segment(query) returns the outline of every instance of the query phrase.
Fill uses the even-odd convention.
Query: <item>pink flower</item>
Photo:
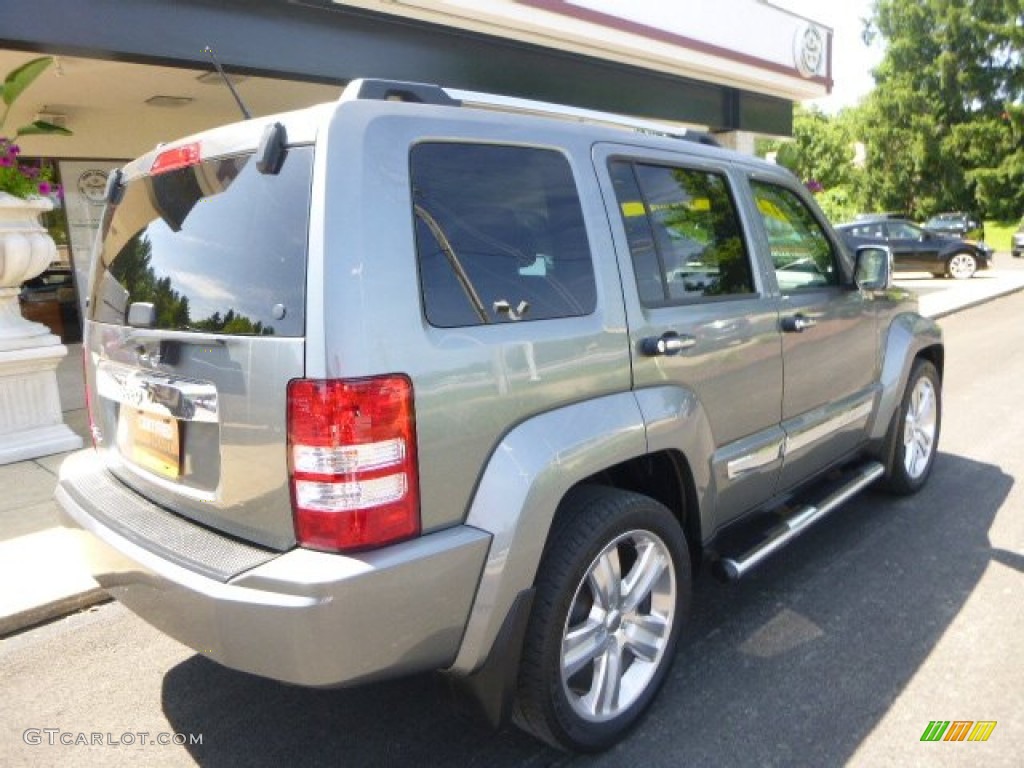
[[[13,157],[9,155],[0,156],[0,166],[5,167],[13,167],[15,163]]]
[[[39,183],[38,190],[40,194],[45,196],[50,195],[53,190],[53,188],[51,184],[45,181]]]

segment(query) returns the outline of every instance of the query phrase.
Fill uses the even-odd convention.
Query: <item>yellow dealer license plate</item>
[[[122,405],[118,433],[118,441],[121,454],[136,464],[164,477],[177,478],[181,473],[180,424],[175,418],[143,411]]]

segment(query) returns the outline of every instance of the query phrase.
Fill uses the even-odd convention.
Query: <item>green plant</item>
[[[22,199],[37,195],[46,196],[60,192],[59,188],[52,184],[53,172],[51,167],[42,163],[38,164],[25,164],[19,161],[20,148],[7,138],[0,138],[0,191]]]
[[[52,185],[53,175],[52,168],[44,164],[25,164],[20,161],[20,148],[13,139],[0,136],[0,191],[22,199],[37,195],[44,196],[60,192],[59,188]],[[3,128],[12,106],[18,98],[52,63],[52,57],[38,57],[16,68],[7,75],[0,89],[0,97],[3,103],[3,111],[0,115],[0,133]],[[71,135],[67,129],[44,121],[38,120],[17,129],[14,134],[14,138],[27,135]]]

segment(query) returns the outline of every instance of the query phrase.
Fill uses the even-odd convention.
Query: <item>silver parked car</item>
[[[709,560],[722,577],[736,579],[859,490],[878,482],[901,494],[921,489],[932,469],[940,431],[943,346],[938,326],[916,314],[915,297],[890,286],[891,252],[881,247],[847,251],[797,179],[784,169],[708,145],[710,139],[607,115],[405,83],[358,81],[336,103],[224,127],[159,147],[113,175],[91,279],[83,350],[94,448],[71,456],[62,467],[57,495],[70,524],[79,527],[96,578],[110,593],[155,626],[228,667],[300,685],[347,686],[437,668],[463,684],[496,723],[508,717],[554,746],[588,752],[621,740],[650,704],[676,655],[698,564]]]

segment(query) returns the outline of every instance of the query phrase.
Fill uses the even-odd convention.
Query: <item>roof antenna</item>
[[[240,97],[229,78],[224,71],[214,51],[211,46],[207,45],[203,52],[209,55],[217,71],[223,79],[228,88],[236,101],[245,119],[248,120],[252,117]]]

